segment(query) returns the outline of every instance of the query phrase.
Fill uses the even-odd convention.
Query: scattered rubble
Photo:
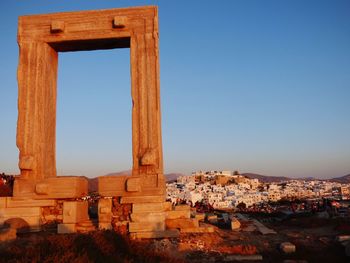
[[[296,249],[295,245],[290,242],[284,242],[280,244],[280,248],[284,253],[289,254],[289,253],[293,253],[297,250]]]
[[[212,214],[207,216],[207,221],[213,224],[217,224],[218,223],[218,219],[217,215]]]
[[[267,227],[260,222],[256,220],[253,220],[254,224],[257,228],[260,233],[264,235],[269,234],[276,234],[276,230],[275,232],[274,230]]]
[[[343,223],[336,220],[329,219],[325,222],[321,221],[327,228],[328,234],[324,235],[323,224],[316,228],[302,223],[308,222],[306,218],[300,218],[300,223],[293,227],[290,227],[287,221],[282,224],[278,223],[265,223],[268,228],[276,230],[276,234],[270,235],[264,235],[256,230],[252,232],[240,231],[232,231],[229,221],[226,227],[222,226],[213,225],[207,222],[199,222],[199,227],[195,229],[201,229],[202,233],[188,233],[176,229],[176,235],[172,235],[172,229],[168,234],[168,238],[164,238],[164,230],[158,237],[156,231],[152,232],[146,232],[132,233],[131,237],[136,239],[131,241],[141,245],[145,251],[154,251],[154,253],[163,255],[168,258],[169,262],[202,262],[200,263],[243,261],[280,262],[347,262],[350,249],[349,242],[346,237],[350,233],[346,232],[339,232],[335,226]],[[241,224],[241,230],[247,225],[254,226],[254,220],[244,216],[245,220],[237,219]],[[80,238],[87,239],[91,236],[99,236],[102,231],[94,231],[87,234],[83,234]],[[27,234],[16,234],[20,236],[14,241],[23,242]],[[146,235],[152,234],[154,236],[146,236],[146,238],[152,237],[156,239],[140,239],[139,233]],[[47,235],[44,233],[36,233],[37,238],[41,239],[40,235]],[[66,238],[75,234],[64,235],[61,237]],[[205,232],[203,229],[211,229],[212,232]],[[342,246],[338,240],[342,240],[345,246]],[[101,245],[97,241],[96,246]],[[110,230],[105,233],[112,233]]]
[[[350,241],[350,235],[338,235],[336,238],[337,241],[339,242]]]
[[[236,218],[232,218],[231,221],[231,229],[234,230],[239,230],[241,226],[241,223]]]

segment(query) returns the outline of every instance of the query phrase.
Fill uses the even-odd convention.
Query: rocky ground
[[[273,221],[263,223],[269,228],[275,230],[276,234],[263,234],[255,227],[251,219],[241,220],[241,230],[234,231],[225,225],[216,226],[214,233],[192,234],[181,234],[180,238],[144,240],[132,240],[109,231],[98,231],[87,234],[73,234],[57,235],[50,231],[28,234],[18,234],[17,240],[0,243],[0,262],[239,262],[238,260],[250,260],[250,262],[350,262],[350,258],[346,257],[345,248],[336,238],[342,235],[350,234],[350,224],[349,219],[342,218],[334,219],[327,219],[308,216],[310,217],[293,218],[280,222]],[[296,249],[295,253],[285,254],[279,247],[282,242],[290,242],[295,245]]]
[[[241,231],[233,231],[229,229],[216,228],[214,233],[181,235],[180,239],[174,240],[155,240],[153,246],[163,247],[168,255],[175,256],[186,262],[239,262],[238,260],[253,262],[290,262],[319,262],[350,262],[350,258],[346,257],[344,245],[337,241],[337,236],[342,235],[349,234],[350,227],[350,223],[347,219],[335,220],[326,220],[314,218],[300,218],[293,220],[280,223],[273,223],[265,224],[274,229],[277,234],[269,234],[263,235],[256,230],[249,229],[250,223],[243,224]],[[294,253],[287,254],[280,250],[280,245],[282,242],[290,242],[295,245],[296,249]]]

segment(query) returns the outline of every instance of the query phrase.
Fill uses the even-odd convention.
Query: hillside
[[[291,180],[292,178],[280,176],[269,176],[257,174],[251,173],[242,173],[242,175],[247,177],[251,179],[259,179],[259,181],[267,183],[275,182],[279,182],[284,181]]]
[[[251,173],[243,173],[242,175],[246,176],[249,178],[256,178],[263,182],[268,183],[275,182],[279,182],[289,180],[303,180],[307,181],[314,180],[326,180],[324,179],[320,179],[316,177],[315,177],[293,178],[280,176],[269,176]],[[342,183],[350,183],[350,174],[347,174],[347,175],[339,177],[328,179],[326,181]]]
[[[184,174],[178,173],[168,173],[170,174],[165,174],[166,182],[168,182],[175,181],[178,177],[182,176],[186,176]]]
[[[350,183],[350,174],[347,174],[347,175],[340,177],[333,178],[328,180],[328,181],[342,183]]]

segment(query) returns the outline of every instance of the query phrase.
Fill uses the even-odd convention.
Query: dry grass
[[[74,262],[78,263],[82,262],[86,263],[91,262],[101,262],[105,263],[112,262],[169,262],[173,261],[166,255],[147,249],[138,242],[130,240],[126,237],[117,234],[111,231],[99,231],[88,234],[65,234],[63,235],[49,234],[32,235],[25,237],[18,238],[12,242],[0,245],[0,262],[58,262]]]

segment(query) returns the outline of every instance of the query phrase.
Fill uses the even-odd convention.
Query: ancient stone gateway
[[[26,16],[19,17],[18,34],[18,42],[20,51],[18,71],[18,108],[17,145],[19,149],[19,160],[20,176],[15,179],[13,197],[0,197],[0,223],[14,221],[18,218],[26,223],[33,230],[40,230],[42,225],[52,222],[58,223],[58,233],[83,232],[94,230],[96,225],[91,222],[88,215],[88,202],[82,198],[88,194],[88,183],[85,177],[57,177],[56,172],[56,89],[58,56],[58,52],[121,48],[130,48],[132,111],[132,153],[133,163],[131,176],[107,176],[99,177],[98,190],[101,197],[98,204],[98,228],[117,229],[131,233],[136,237],[152,238],[178,235],[178,230],[203,232],[207,230],[198,228],[198,219],[190,217],[190,208],[186,206],[172,208],[171,204],[165,201],[165,185],[163,171],[160,106],[158,51],[158,19],[156,7],[138,7],[132,8],[88,11]]]
[[[131,67],[132,121],[133,164],[131,177],[122,183],[119,179],[117,184],[119,188],[101,180],[101,193],[118,190],[120,194],[129,196],[164,195],[164,189],[160,116],[158,49],[158,22],[157,9],[153,7],[138,8],[118,9],[50,14],[46,15],[23,16],[19,18],[18,39],[20,54],[18,73],[18,84],[19,88],[18,109],[17,144],[20,151],[19,167],[21,172],[21,179],[16,181],[15,196],[25,194],[34,198],[43,197],[74,197],[84,192],[84,184],[81,178],[56,178],[55,148],[56,136],[56,95],[58,52],[105,49],[130,47]],[[55,189],[64,183],[65,190]],[[27,187],[27,183],[35,184],[35,188]]]

